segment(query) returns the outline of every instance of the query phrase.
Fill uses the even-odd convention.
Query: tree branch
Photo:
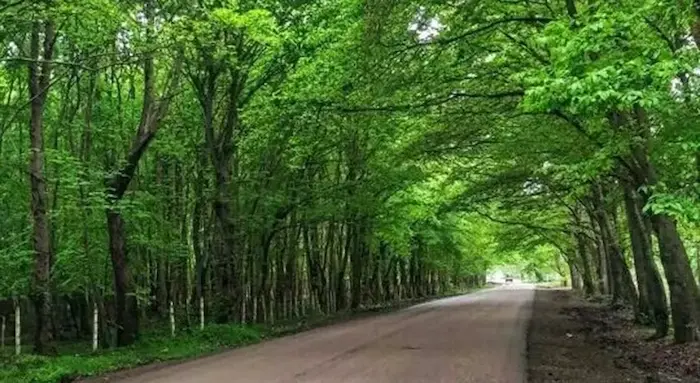
[[[128,187],[133,177],[138,166],[139,161],[152,141],[155,137],[161,122],[167,112],[170,103],[176,92],[179,83],[181,64],[181,60],[178,56],[173,66],[168,84],[162,99],[157,102],[152,99],[152,95],[145,94],[144,99],[143,112],[134,141],[126,157],[126,163],[118,172],[108,177],[106,184],[109,194],[108,198],[112,203],[122,198]],[[144,93],[152,92],[152,88],[148,84],[144,84]],[[147,73],[147,67],[153,63],[146,60],[144,69]],[[144,101],[149,98],[152,100],[148,102]]]
[[[508,91],[493,93],[480,93],[452,92],[449,96],[432,98],[420,103],[412,104],[377,106],[343,107],[337,106],[329,108],[337,111],[347,113],[384,112],[391,112],[408,111],[414,109],[418,109],[431,107],[441,105],[457,99],[465,98],[486,99],[500,99],[523,96],[525,91],[519,90]],[[324,106],[323,102],[318,102],[319,105]],[[329,106],[327,103],[325,106]]]
[[[435,44],[438,45],[447,45],[462,39],[493,29],[501,25],[513,23],[540,24],[545,24],[553,21],[553,19],[544,17],[511,17],[507,18],[499,19],[470,30],[456,36],[450,37],[452,38],[439,39],[423,44],[418,44],[421,45]]]
[[[566,234],[570,234],[570,230],[562,228],[557,228],[542,226],[526,222],[505,220],[494,217],[477,209],[475,209],[474,212],[479,215],[493,222],[502,224],[520,226],[530,229],[535,230],[540,230],[558,232]]]

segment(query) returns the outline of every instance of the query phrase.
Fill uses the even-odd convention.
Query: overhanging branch
[[[422,109],[442,105],[452,101],[466,98],[479,99],[504,99],[514,97],[519,97],[524,95],[524,91],[520,90],[507,91],[491,93],[480,93],[458,92],[453,92],[447,96],[432,98],[420,103],[377,106],[362,106],[354,107],[334,106],[330,104],[317,103],[335,111],[346,113],[388,112],[394,112],[409,111],[415,109]]]

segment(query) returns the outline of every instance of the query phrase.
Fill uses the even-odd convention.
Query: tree
[[[35,265],[32,297],[37,316],[34,345],[35,351],[42,354],[55,352],[48,320],[52,315],[52,301],[50,284],[53,259],[51,240],[49,230],[50,223],[47,214],[47,194],[44,169],[44,137],[43,114],[49,90],[52,72],[52,63],[56,35],[53,20],[33,22],[30,38],[30,54],[28,66],[29,74],[28,78],[30,113],[29,131],[30,141],[30,161],[31,209],[33,220],[33,247],[35,255]]]

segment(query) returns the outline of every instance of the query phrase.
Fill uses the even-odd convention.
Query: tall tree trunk
[[[288,317],[300,315],[299,314],[298,306],[299,302],[298,298],[299,294],[298,275],[297,253],[300,230],[298,223],[297,215],[296,211],[293,211],[290,218],[290,226],[289,230],[290,234],[288,237],[286,266],[287,276],[286,281],[289,309]]]
[[[674,331],[674,339],[681,343],[695,340],[700,316],[698,310],[698,287],[695,281],[686,251],[677,229],[675,220],[664,214],[657,214],[652,216],[653,225],[657,233],[660,253],[670,291],[672,316]]]
[[[602,240],[608,257],[610,261],[611,270],[613,275],[612,280],[614,286],[613,291],[614,300],[627,303],[631,305],[638,311],[638,302],[637,293],[628,267],[625,261],[615,228],[613,226],[603,198],[603,193],[602,186],[597,182],[593,187],[593,201],[599,228],[600,228]]]
[[[624,192],[624,200],[630,238],[631,248],[633,256],[635,272],[639,294],[639,314],[636,319],[640,324],[646,324],[653,321],[654,316],[650,301],[650,268],[649,262],[651,254],[644,252],[650,249],[641,242],[648,240],[648,236],[643,227],[641,216],[637,217],[636,204],[633,194],[634,192],[633,188],[625,183],[623,186]]]
[[[347,308],[347,302],[346,283],[345,279],[346,275],[346,271],[350,256],[350,254],[353,250],[353,242],[355,234],[354,235],[355,226],[348,219],[345,224],[345,240],[342,248],[343,250],[338,268],[336,279],[336,293],[337,309],[342,310]]]
[[[602,241],[602,235],[597,224],[598,219],[593,208],[586,204],[586,212],[592,227],[593,241],[591,241],[591,246],[590,251],[594,254],[596,271],[598,278],[600,292],[605,295],[611,295],[613,290],[610,275],[608,258],[605,247]]]
[[[566,257],[569,268],[571,284],[571,288],[576,291],[580,291],[582,286],[582,277],[578,270],[576,263],[571,257]]]
[[[198,159],[196,174],[196,181],[194,187],[195,201],[192,216],[192,226],[191,237],[193,245],[193,250],[195,258],[195,296],[198,303],[204,296],[206,267],[207,259],[203,241],[201,237],[205,215],[205,210],[204,189],[206,180],[204,176],[204,168],[206,164],[206,157],[203,152],[203,150],[199,150],[197,155]]]
[[[623,181],[625,205],[638,285],[640,294],[640,310],[651,317],[654,323],[657,337],[665,337],[668,333],[669,326],[668,307],[662,280],[653,258],[649,228],[645,225],[641,205],[641,200],[631,184]]]
[[[607,286],[606,279],[606,273],[602,267],[604,263],[602,258],[603,256],[599,250],[598,242],[599,240],[598,235],[592,232],[593,239],[586,242],[588,252],[592,255],[593,259],[597,290],[602,294],[605,295],[609,294],[609,290]],[[593,220],[591,224],[594,225]]]
[[[356,226],[353,231],[352,246],[350,257],[351,279],[351,309],[356,310],[359,308],[362,302],[363,292],[363,286],[362,282],[363,278],[363,255],[365,251],[363,224],[362,224],[359,219],[352,223]]]
[[[596,291],[595,285],[593,280],[593,276],[590,264],[590,260],[588,254],[585,242],[585,237],[581,234],[576,234],[577,252],[580,262],[582,266],[582,271],[581,276],[584,289],[584,293],[588,296],[594,295]]]
[[[321,263],[321,256],[318,241],[318,228],[305,224],[304,226],[303,233],[304,247],[306,251],[307,268],[308,268],[310,286],[317,299],[322,312],[327,313],[328,311],[328,306],[325,294],[325,287],[326,283],[324,270]]]
[[[138,305],[135,297],[133,293],[132,281],[128,266],[127,252],[124,223],[120,213],[116,210],[112,209],[107,209],[107,219],[109,239],[109,247],[114,275],[117,333],[117,346],[124,346],[133,344],[138,336]]]
[[[276,269],[276,297],[275,297],[277,312],[277,317],[281,319],[287,319],[287,306],[288,300],[287,296],[289,289],[286,284],[288,271],[286,269],[286,256],[288,251],[289,241],[289,229],[282,229],[282,238],[280,239],[281,245],[279,248]],[[288,218],[285,222],[289,222]]]
[[[126,234],[124,221],[121,215],[119,204],[133,179],[141,159],[155,137],[161,122],[167,112],[169,104],[178,85],[180,65],[179,59],[174,63],[166,89],[160,101],[156,102],[155,87],[156,74],[152,53],[147,53],[143,60],[143,74],[144,78],[143,93],[143,101],[140,121],[132,142],[121,168],[115,169],[105,180],[105,186],[107,197],[107,205],[106,214],[110,246],[109,246],[115,280],[115,297],[118,311],[116,315],[118,332],[117,340],[119,346],[125,346],[134,342],[138,336],[138,306],[134,293],[129,268],[126,240]],[[147,38],[152,40],[155,20],[153,0],[146,0],[144,8],[147,22]]]
[[[581,274],[584,289],[584,293],[588,296],[595,294],[596,288],[593,280],[593,276],[591,268],[591,261],[589,257],[586,245],[586,238],[583,229],[583,224],[580,218],[579,212],[574,212],[574,219],[575,231],[574,236],[576,243],[576,252],[578,256],[580,264],[582,265],[582,276]]]
[[[32,291],[32,298],[36,312],[36,324],[34,342],[34,348],[37,353],[44,354],[51,354],[55,353],[52,334],[49,327],[50,322],[53,316],[50,285],[52,258],[52,248],[50,234],[50,226],[47,214],[47,189],[44,171],[43,118],[43,111],[50,85],[51,65],[55,35],[54,24],[50,21],[42,22],[36,21],[31,34],[30,48],[31,60],[29,64],[29,94],[31,107],[29,128],[30,142],[30,165],[31,209],[33,221],[33,248],[35,256],[35,264]],[[40,53],[40,36],[43,32],[43,52]]]
[[[238,278],[244,274],[245,265],[236,258],[237,252],[237,228],[234,221],[234,205],[232,199],[232,177],[234,173],[232,161],[235,154],[235,145],[234,138],[238,124],[238,92],[237,83],[232,83],[227,92],[227,112],[221,128],[217,133],[214,119],[215,115],[214,107],[216,88],[216,81],[219,75],[213,68],[207,68],[208,72],[204,81],[198,81],[198,95],[204,116],[204,136],[209,156],[214,172],[214,194],[213,207],[215,223],[215,249],[214,259],[218,265],[222,291],[228,298],[226,303],[227,313],[222,313],[230,319],[237,317],[237,312],[245,300],[243,296],[242,282]]]
[[[692,269],[684,245],[677,228],[675,219],[663,211],[656,211],[652,208],[650,217],[654,230],[657,235],[660,252],[660,256],[669,288],[671,301],[671,314],[674,331],[674,339],[680,343],[696,340],[697,328],[700,323],[700,291],[692,273]],[[620,115],[614,115],[613,123],[617,126],[628,127],[640,138],[631,144],[631,154],[627,159],[627,165],[632,176],[633,185],[636,190],[649,190],[658,184],[659,179],[656,170],[649,157],[649,142],[651,138],[651,129],[644,112],[641,108],[636,108],[634,123],[628,122],[628,116]],[[646,192],[642,194],[644,204],[648,203],[651,197],[650,193]]]

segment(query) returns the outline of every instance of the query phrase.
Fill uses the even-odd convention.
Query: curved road
[[[419,305],[391,314],[357,320],[318,329],[149,372],[118,381],[122,383],[153,383],[294,382],[369,382],[373,383],[394,382],[417,382],[436,383],[440,382],[517,383],[526,381],[525,370],[526,328],[530,317],[533,289],[526,285],[495,288],[467,295],[439,300]]]

